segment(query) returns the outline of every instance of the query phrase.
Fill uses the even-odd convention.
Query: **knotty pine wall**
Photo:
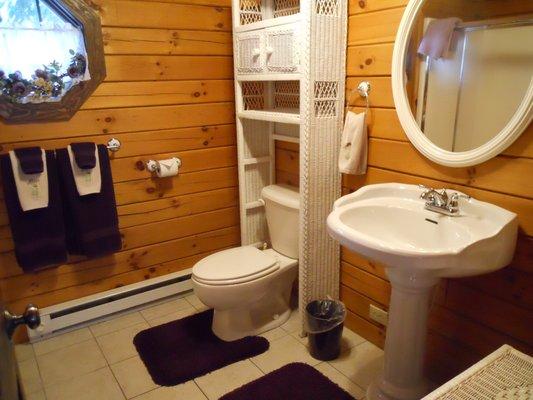
[[[112,156],[112,166],[123,244],[122,250],[115,255],[93,260],[74,259],[68,264],[31,274],[24,274],[15,261],[10,229],[4,204],[0,204],[0,287],[12,311],[20,312],[29,301],[43,307],[74,299],[191,267],[199,259],[212,252],[240,244],[236,158],[230,0],[94,0],[89,3],[101,16],[106,53],[107,79],[69,122],[7,126],[0,124],[0,140],[2,153],[17,146],[38,145],[51,150],[78,140],[106,143],[109,138],[116,137],[122,142],[122,149]],[[151,158],[160,159],[179,156],[183,162],[178,178],[154,179],[145,169],[145,162]]]
[[[371,99],[369,164],[368,175],[360,177],[344,175],[343,180],[343,193],[348,193],[368,184],[390,182],[421,184],[439,188],[446,187],[463,191],[480,200],[491,202],[517,213],[520,220],[520,238],[514,261],[510,266],[498,272],[473,278],[444,281],[437,291],[431,314],[428,344],[428,368],[433,379],[442,382],[450,378],[504,343],[508,343],[528,353],[533,354],[533,290],[533,178],[533,131],[531,127],[503,154],[478,166],[457,169],[440,166],[426,159],[411,145],[401,127],[395,112],[390,79],[392,54],[395,37],[407,0],[350,0],[347,75],[347,90],[352,90],[361,80],[369,80],[372,85]],[[386,328],[370,320],[369,305],[373,304],[384,309],[388,308],[390,297],[390,285],[381,266],[343,248],[341,268],[341,296],[348,309],[347,326],[377,345],[383,347]],[[280,182],[294,183],[298,181],[298,147],[289,143],[277,142],[277,175]],[[361,111],[365,103],[355,96],[351,109]]]

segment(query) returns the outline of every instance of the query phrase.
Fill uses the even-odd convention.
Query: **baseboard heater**
[[[55,333],[68,331],[81,326],[97,319],[101,319],[123,311],[185,292],[192,290],[191,275],[191,269],[187,269],[178,272],[155,278],[92,295],[41,309],[41,325],[36,329],[27,331],[31,343],[54,335]]]

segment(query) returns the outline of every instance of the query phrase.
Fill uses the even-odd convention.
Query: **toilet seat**
[[[279,269],[280,265],[277,259],[273,256],[252,246],[244,246],[218,252],[202,259],[193,267],[192,276],[197,282],[209,285],[230,285],[249,282],[271,274]]]

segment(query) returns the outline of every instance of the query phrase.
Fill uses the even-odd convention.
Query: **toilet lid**
[[[275,257],[256,248],[251,246],[245,246],[221,251],[206,257],[198,262],[193,268],[192,272],[194,277],[207,283],[212,282],[213,284],[227,282],[241,282],[254,279],[267,273],[271,273],[279,269],[279,264]]]

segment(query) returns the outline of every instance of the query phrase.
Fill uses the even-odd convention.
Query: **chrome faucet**
[[[449,216],[455,216],[459,215],[459,198],[464,198],[468,200],[472,197],[455,192],[450,197],[445,189],[438,190],[422,185],[418,186],[425,191],[420,196],[421,199],[426,200],[425,209]]]

